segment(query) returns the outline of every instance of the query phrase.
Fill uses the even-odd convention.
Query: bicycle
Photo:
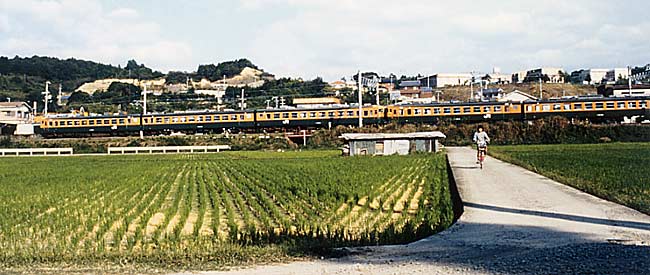
[[[480,169],[483,169],[484,163],[485,158],[487,153],[487,146],[485,145],[481,146],[480,144],[478,147],[478,160],[480,165]]]

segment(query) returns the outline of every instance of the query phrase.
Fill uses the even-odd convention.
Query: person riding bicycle
[[[485,132],[484,131],[482,126],[479,126],[473,137],[473,141],[477,146],[477,164],[479,161],[481,149],[485,150],[485,153],[487,153],[487,146],[490,141],[490,139],[487,133]]]

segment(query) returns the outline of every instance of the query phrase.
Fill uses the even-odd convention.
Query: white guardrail
[[[198,153],[219,152],[223,150],[228,150],[232,148],[228,145],[214,145],[210,146],[167,146],[145,147],[108,147],[108,154],[122,154],[133,153],[131,154],[147,153],[151,154],[156,153]]]
[[[57,155],[73,155],[73,148],[16,148],[6,149],[2,148],[4,149],[0,149],[0,156],[36,156]]]

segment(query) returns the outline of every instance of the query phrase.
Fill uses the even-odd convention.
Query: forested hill
[[[134,60],[128,61],[125,67],[103,64],[95,62],[71,58],[65,59],[38,56],[28,57],[17,57],[9,58],[0,56],[0,101],[5,101],[8,97],[15,101],[30,101],[39,100],[46,81],[50,81],[54,85],[49,89],[55,94],[58,90],[58,85],[62,84],[63,92],[71,92],[85,82],[91,82],[95,80],[109,78],[127,78],[148,79],[165,77],[168,83],[184,83],[188,77],[198,81],[203,78],[213,81],[225,76],[228,78],[238,74],[246,67],[260,69],[248,59],[241,59],[213,64],[205,64],[199,65],[196,72],[169,72],[167,75],[147,67],[143,64],[139,64]]]
[[[31,57],[17,57],[12,58],[0,57],[0,102],[10,98],[16,101],[22,100],[29,101],[40,99],[46,80],[56,85],[50,89],[53,93],[58,90],[57,84],[63,84],[63,91],[71,91],[83,83],[105,78],[126,78],[130,76],[133,78],[148,79],[162,77],[163,73],[148,68],[143,64],[139,64],[134,60],[130,60],[124,68],[99,63],[71,58],[67,59],[61,59],[50,57],[35,56]]]

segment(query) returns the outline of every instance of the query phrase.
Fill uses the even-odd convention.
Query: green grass
[[[149,155],[0,158],[0,268],[78,265],[87,266],[124,264],[169,269],[194,269],[217,268],[254,262],[280,261],[291,257],[327,253],[328,249],[336,246],[402,243],[414,240],[444,229],[452,223],[453,216],[444,155],[424,154],[409,156],[367,157],[340,157],[338,151],[306,151],[302,152],[226,152],[215,154],[171,155]]]
[[[609,144],[557,145],[491,146],[490,154],[500,159],[516,164],[592,194],[630,207],[650,215],[650,143],[613,143]]]

